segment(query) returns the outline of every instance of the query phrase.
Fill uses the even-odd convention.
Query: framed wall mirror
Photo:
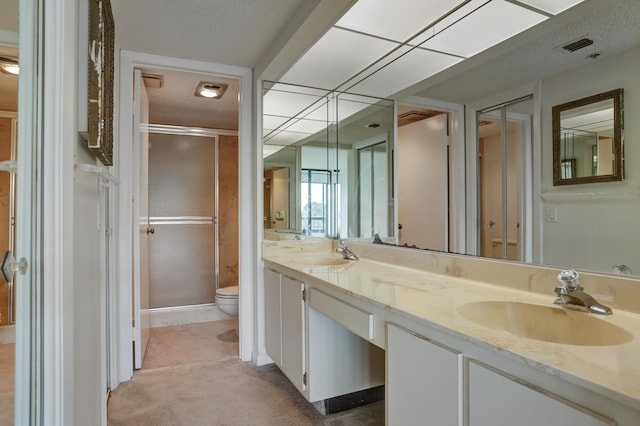
[[[621,88],[554,106],[552,110],[553,140],[553,186],[598,182],[621,181],[624,177],[623,122],[623,90]]]

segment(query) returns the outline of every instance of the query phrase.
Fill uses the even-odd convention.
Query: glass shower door
[[[210,137],[149,133],[149,204],[150,226],[153,231],[149,239],[149,254],[150,308],[159,308],[213,303],[215,299],[216,279],[215,258],[216,149],[216,137]]]

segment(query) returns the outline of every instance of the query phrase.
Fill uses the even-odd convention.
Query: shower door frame
[[[535,223],[536,219],[533,195],[537,190],[535,181],[539,181],[539,174],[536,170],[540,163],[539,156],[534,150],[534,146],[540,146],[540,134],[536,124],[539,120],[540,102],[540,85],[538,81],[512,92],[493,98],[469,105],[466,114],[466,125],[468,130],[467,169],[467,208],[470,213],[467,218],[467,240],[468,254],[480,256],[481,235],[480,230],[480,213],[481,203],[479,190],[480,186],[480,173],[478,157],[479,153],[477,117],[479,113],[497,110],[503,106],[509,106],[528,99],[532,100],[532,113],[526,117],[521,114],[509,112],[507,118],[516,120],[530,129],[523,137],[523,145],[517,154],[518,169],[518,184],[519,198],[518,215],[520,227],[519,231],[521,248],[520,261],[527,263],[533,262],[535,247],[534,235],[537,231]]]
[[[169,125],[150,124],[142,126],[141,130],[145,131],[149,134],[157,134],[202,137],[213,139],[214,147],[214,209],[212,218],[207,217],[193,216],[163,218],[161,217],[148,217],[148,224],[151,229],[154,224],[207,224],[212,223],[214,228],[214,295],[219,287],[219,142],[219,136],[238,136],[238,131],[233,130],[217,129]]]

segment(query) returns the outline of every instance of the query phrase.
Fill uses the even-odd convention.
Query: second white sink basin
[[[298,260],[295,262],[305,266],[339,266],[349,264],[350,262],[349,260],[339,257],[317,257],[312,258],[307,258]]]
[[[624,329],[592,314],[572,311],[563,308],[508,301],[484,301],[465,304],[458,309],[459,313],[468,320],[489,328],[506,331],[516,336],[554,343],[584,346],[605,346],[622,344],[633,340],[633,335]]]

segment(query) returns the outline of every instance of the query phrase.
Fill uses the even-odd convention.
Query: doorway
[[[135,198],[134,209],[134,228],[140,230],[132,235],[134,250],[132,265],[134,272],[134,296],[139,302],[134,305],[134,369],[142,367],[151,327],[217,320],[227,317],[215,307],[217,288],[238,285],[238,152],[237,136],[239,84],[237,80],[215,75],[188,73],[158,68],[141,68],[134,71],[136,86],[134,100],[136,121],[133,148],[135,161],[133,165]],[[208,97],[213,87],[217,91]],[[219,125],[232,128],[222,130]]]
[[[478,163],[479,225],[478,229],[479,239],[478,253],[484,257],[520,261],[530,256],[525,239],[526,228],[532,226],[525,221],[526,197],[532,191],[526,191],[532,180],[527,175],[527,168],[525,163],[530,156],[532,135],[533,94],[493,107],[478,111],[476,115],[477,131]]]
[[[216,100],[202,98],[197,100],[222,107],[232,101],[236,108],[231,122],[220,123],[214,126],[198,124],[197,120],[223,118],[220,114],[208,110],[203,112],[190,110],[184,105],[175,103],[170,108],[159,110],[168,117],[178,112],[186,112],[190,122],[176,122],[150,115],[150,124],[163,127],[163,134],[169,129],[179,134],[184,128],[215,129],[219,135],[223,131],[233,130],[237,135],[237,165],[234,170],[238,181],[237,212],[237,246],[228,250],[238,253],[238,275],[240,314],[238,327],[240,359],[251,360],[253,339],[252,334],[252,292],[254,268],[255,239],[250,231],[256,224],[251,208],[257,184],[252,178],[254,147],[252,143],[251,101],[251,70],[237,67],[149,55],[122,50],[121,60],[120,99],[133,99],[134,87],[131,77],[136,69],[149,74],[151,79],[166,77],[172,72],[198,78],[196,83],[227,83],[229,79],[235,81],[237,90],[234,95],[229,85],[224,96]],[[132,289],[136,293],[141,291],[132,283],[133,269],[138,263],[131,261],[134,254],[133,245],[125,243],[134,235],[147,235],[147,230],[158,230],[149,223],[138,223],[139,217],[127,205],[134,195],[123,190],[120,194],[120,240],[118,254],[120,269],[119,273],[118,334],[118,361],[117,382],[127,381],[131,376],[134,366],[131,356],[131,319],[127,328],[127,318],[134,318],[134,309],[140,310],[140,292],[133,298]],[[123,142],[118,153],[120,180],[124,182],[137,182],[138,163],[127,150],[129,145]],[[138,127],[133,124],[133,106],[123,101],[120,106],[120,141],[127,141]],[[234,169],[225,164],[220,164],[220,170]],[[194,96],[195,87],[188,87],[189,96]],[[157,94],[149,90],[150,104]],[[191,168],[182,169],[183,174],[191,173]],[[212,275],[210,283],[216,282]],[[177,102],[180,97],[172,96]],[[148,217],[155,217],[152,212]],[[151,239],[156,235],[150,233]]]
[[[448,129],[448,114],[440,111],[404,107],[405,111],[399,114],[398,123],[397,173],[398,179],[398,244],[403,245],[414,246],[419,248],[443,251],[449,251],[449,162]]]

